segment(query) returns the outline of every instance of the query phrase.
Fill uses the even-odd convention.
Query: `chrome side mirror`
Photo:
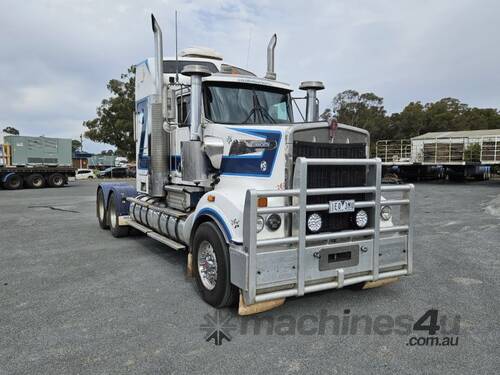
[[[217,137],[206,136],[203,141],[203,148],[210,161],[212,165],[215,169],[220,169],[221,165],[224,148],[224,144],[223,140]]]

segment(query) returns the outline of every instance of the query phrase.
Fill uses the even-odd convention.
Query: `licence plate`
[[[329,201],[329,213],[337,213],[350,212],[354,212],[355,208],[355,200],[337,200],[333,201]]]

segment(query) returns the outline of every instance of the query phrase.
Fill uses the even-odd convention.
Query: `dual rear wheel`
[[[41,188],[45,186],[45,180],[43,176],[39,174],[33,174],[29,176],[28,176],[25,181],[28,187],[31,188],[38,189],[36,188]]]
[[[96,213],[98,220],[99,226],[103,229],[110,229],[111,233],[114,237],[123,237],[129,235],[129,226],[119,226],[119,214],[117,211],[117,205],[116,205],[114,193],[111,193],[106,204],[103,191],[100,187],[97,192],[96,207]]]

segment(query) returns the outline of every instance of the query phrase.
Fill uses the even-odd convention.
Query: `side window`
[[[190,115],[189,111],[190,105],[190,95],[183,95],[185,96],[180,97],[182,96],[177,97],[177,117],[179,126],[188,126],[190,121]]]

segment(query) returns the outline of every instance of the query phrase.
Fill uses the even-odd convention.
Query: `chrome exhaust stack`
[[[155,60],[156,82],[156,93],[161,99],[163,87],[163,74],[159,74],[159,72],[163,73],[163,51],[162,32],[160,27],[158,23],[153,14],[151,14],[152,24],[152,29],[154,34],[155,54]]]
[[[274,70],[274,53],[276,45],[277,40],[277,36],[275,33],[271,38],[268,45],[267,52],[267,72],[265,78],[268,79],[272,80],[276,80],[276,74]]]
[[[160,27],[153,14],[151,16],[155,47],[155,69],[156,75],[155,94],[151,98],[151,156],[151,165],[150,163],[151,174],[149,190],[150,195],[156,197],[162,197],[166,195],[164,187],[168,180],[169,170],[169,136],[163,129],[164,118],[163,107],[163,51],[162,32]]]
[[[305,81],[300,84],[299,89],[307,91],[306,102],[306,122],[314,122],[319,121],[319,107],[317,99],[317,91],[325,89],[323,83],[319,81]]]
[[[194,141],[196,140],[200,140],[199,130],[201,122],[202,89],[202,78],[212,75],[211,73],[205,66],[199,65],[186,65],[182,71],[182,74],[191,78],[191,89],[190,110],[191,114],[190,119],[190,139]]]
[[[200,182],[208,178],[208,161],[203,149],[200,132],[201,122],[202,90],[202,78],[211,75],[211,72],[205,67],[201,65],[188,65],[182,70],[182,74],[191,78],[190,121],[190,141],[181,142],[182,174],[183,180],[188,181]]]

